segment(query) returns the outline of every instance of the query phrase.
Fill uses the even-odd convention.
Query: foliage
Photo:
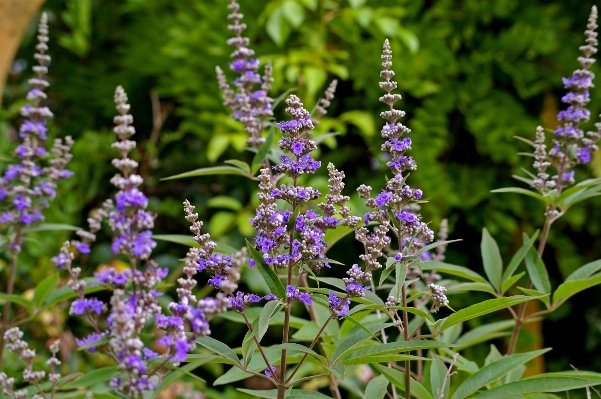
[[[247,298],[239,310],[218,315],[210,322],[213,338],[199,337],[197,350],[186,358],[186,366],[167,370],[159,390],[181,376],[219,398],[208,386],[238,383],[239,391],[227,391],[227,397],[283,397],[255,380],[280,381],[264,369],[287,373],[286,397],[335,397],[338,389],[353,397],[384,397],[409,390],[414,397],[556,397],[552,393],[601,384],[599,374],[581,370],[598,367],[592,354],[600,343],[573,328],[570,342],[588,342],[586,360],[573,356],[577,371],[567,371],[566,357],[579,352],[570,347],[534,350],[531,333],[519,331],[544,316],[559,321],[582,319],[586,309],[594,309],[594,290],[599,290],[599,249],[592,244],[598,233],[599,155],[586,167],[576,168],[576,185],[558,193],[536,192],[532,179],[520,178],[531,186],[495,190],[527,195],[489,194],[494,188],[517,185],[508,179],[532,162],[517,159],[516,152],[530,149],[513,136],[532,137],[537,122],[554,129],[561,78],[573,69],[588,4],[575,7],[567,2],[458,2],[326,1],[294,0],[241,3],[252,45],[262,64],[271,59],[275,81],[271,87],[276,122],[288,119],[282,111],[290,89],[312,109],[333,77],[340,82],[328,112],[312,130],[317,147],[311,156],[345,171],[348,202],[355,216],[380,210],[351,192],[362,183],[384,193],[395,174],[386,168],[391,158],[380,152],[378,89],[375,84],[380,46],[386,36],[395,52],[394,68],[413,140],[411,153],[420,168],[402,179],[424,191],[430,204],[415,198],[424,220],[435,220],[430,229],[448,216],[452,236],[464,239],[450,245],[446,257],[426,262],[423,256],[449,244],[445,238],[425,240],[403,252],[405,237],[379,254],[387,260],[381,272],[373,269],[373,286],[361,296],[349,296],[346,266],[357,262],[363,246],[352,242],[353,225],[324,232],[325,246],[299,263],[293,279],[264,261],[269,252],[251,238],[259,231],[273,233],[252,219],[258,206],[257,187],[261,166],[277,164],[288,149],[275,145],[287,136],[269,121],[264,144],[246,152],[247,126],[230,118],[217,94],[214,66],[228,64],[225,4],[193,0],[173,2],[129,0],[125,2],[48,2],[48,9],[63,52],[53,58],[51,105],[60,134],[75,137],[72,166],[77,180],[66,183],[46,218],[52,222],[83,225],[89,211],[100,206],[110,175],[108,144],[111,90],[120,82],[128,88],[140,138],[135,155],[151,211],[156,212],[157,261],[172,272],[165,283],[176,284],[183,247],[171,243],[198,245],[181,233],[188,229],[180,214],[183,197],[200,206],[199,213],[224,258],[247,245],[257,269],[242,268],[241,289],[262,295],[273,293],[278,298],[255,308]],[[67,299],[77,297],[51,269],[50,259],[67,235],[31,232],[26,233],[39,244],[26,245],[19,261],[17,295],[3,294],[0,299],[18,308],[27,322],[44,323],[42,315],[52,314],[58,327],[41,336],[25,329],[30,343],[51,337],[68,338],[69,324],[77,337],[86,335],[87,323],[59,316]],[[109,397],[107,381],[118,373],[110,360],[78,353],[69,358],[84,374],[64,378],[54,388],[69,393],[80,387],[93,387],[95,395]],[[19,76],[10,78],[1,131],[9,138],[21,106]],[[100,264],[122,267],[119,258],[102,244],[90,256],[80,258],[87,277]],[[326,191],[332,184],[332,170],[329,182],[323,173],[292,176],[293,186]],[[308,205],[291,202],[289,226],[304,216],[312,232],[325,221],[306,216]],[[427,306],[428,301],[446,293],[417,279],[440,274],[450,302]],[[528,376],[525,365],[544,353],[550,373]],[[543,208],[562,213],[553,230],[546,227]],[[592,89],[590,109],[598,109],[600,94]],[[177,295],[167,284],[163,308]],[[201,299],[212,294],[208,285],[195,294]],[[536,303],[534,313],[524,313],[526,302]],[[100,286],[88,286],[86,294],[103,291]],[[545,333],[554,339],[552,324],[545,324]],[[589,315],[591,332],[600,321]],[[33,47],[26,39],[21,58]],[[402,211],[390,208],[389,219]],[[291,283],[301,291],[287,291]],[[13,147],[3,143],[6,155]],[[540,242],[549,242],[543,253]]]

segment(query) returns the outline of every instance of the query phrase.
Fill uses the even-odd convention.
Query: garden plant
[[[479,244],[483,274],[466,267],[445,262],[447,249],[462,240],[450,235],[447,219],[436,225],[421,217],[432,197],[412,182],[419,165],[412,156],[412,131],[401,122],[406,113],[400,109],[401,97],[394,71],[403,69],[402,60],[393,59],[393,43],[387,39],[382,42],[379,76],[365,77],[381,89],[380,137],[372,137],[386,166],[377,190],[364,183],[350,188],[344,172],[333,163],[319,161],[326,147],[339,139],[334,131],[316,133],[336,96],[337,80],[333,80],[317,101],[289,92],[274,94],[277,63],[262,65],[244,34],[246,27],[238,1],[228,0],[227,25],[233,36],[226,43],[233,48],[228,68],[216,67],[216,79],[232,123],[245,131],[245,147],[237,159],[162,178],[166,181],[187,181],[217,176],[250,182],[249,203],[245,208],[234,198],[221,195],[217,199],[246,219],[238,225],[242,240],[219,241],[210,236],[189,198],[181,198],[180,214],[192,233],[159,234],[154,224],[162,216],[149,210],[152,204],[144,190],[149,168],[137,158],[134,122],[124,82],[113,91],[116,108],[112,166],[118,170],[110,180],[117,193],[95,197],[96,208],[87,217],[88,229],[44,221],[44,210],[61,199],[61,180],[79,172],[66,169],[71,158],[72,138],[56,139],[48,151],[48,119],[60,111],[46,108],[49,28],[46,13],[39,18],[35,74],[21,113],[20,141],[0,181],[2,245],[8,261],[0,329],[0,381],[3,396],[16,398],[170,398],[170,388],[185,380],[193,388],[179,396],[196,397],[326,398],[418,398],[423,399],[600,397],[601,372],[577,369],[529,374],[526,366],[552,349],[529,347],[522,330],[558,310],[570,297],[601,283],[601,259],[581,266],[561,281],[552,281],[543,259],[552,227],[575,205],[601,194],[601,178],[578,180],[578,168],[591,162],[601,135],[601,121],[592,132],[587,130],[597,40],[597,8],[591,8],[576,72],[562,81],[567,92],[560,100],[567,106],[557,114],[558,127],[552,130],[532,126],[532,137],[519,140],[530,147],[531,169],[516,177],[521,186],[494,189],[497,197],[524,195],[541,202],[542,224],[530,234],[523,232],[518,248],[505,263],[496,240],[485,227]],[[35,244],[35,233],[66,231],[76,234],[50,256],[57,269],[40,279],[29,295],[14,292],[22,247]],[[58,340],[37,346],[31,334],[47,312],[66,312],[77,326],[75,354],[62,355],[71,348]],[[175,267],[161,265],[158,248],[188,245],[186,257]],[[336,246],[347,245],[351,237],[363,251],[348,265],[333,256]],[[233,342],[215,331],[214,325],[244,332]],[[110,251],[112,263],[93,263],[95,249]],[[237,390],[215,394],[214,386],[233,385]],[[485,355],[475,359],[473,348],[486,349]],[[370,168],[368,160],[357,159],[360,168]],[[99,367],[84,367],[84,358]],[[313,101],[312,111],[303,105]]]

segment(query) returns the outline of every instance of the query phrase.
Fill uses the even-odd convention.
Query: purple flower
[[[93,333],[82,339],[75,338],[75,340],[78,346],[84,346],[90,343],[98,341],[102,338],[103,338],[103,334]],[[96,346],[89,346],[86,350],[90,352],[94,352],[96,350]]]
[[[391,193],[385,190],[384,189],[381,193],[376,196],[375,200],[379,207],[383,208],[387,205],[389,200],[391,199],[392,195]]]
[[[271,365],[270,364],[269,368],[265,369],[264,373],[267,377],[272,378],[274,378],[276,370],[277,370],[275,366]]]
[[[98,315],[101,314],[104,306],[103,302],[95,298],[86,298],[82,299],[78,299],[73,302],[71,306],[71,313],[79,316],[83,315],[87,313],[94,313]]]
[[[118,193],[115,197],[117,209],[122,212],[124,211],[126,207],[141,207],[143,208],[147,206],[148,200],[144,194],[137,188],[134,188],[128,191],[122,191]]]
[[[131,245],[133,253],[136,257],[143,258],[147,258],[151,253],[153,248],[156,247],[156,242],[151,239],[152,233],[150,230],[146,230],[136,236],[132,242]]]
[[[328,295],[329,299],[329,306],[332,312],[336,317],[340,319],[345,318],[349,311],[350,299],[346,297],[342,298],[337,297],[334,293],[330,292]]]

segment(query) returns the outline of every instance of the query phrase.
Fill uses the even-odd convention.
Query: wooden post
[[[15,55],[23,38],[24,33],[32,22],[33,18],[38,12],[45,0],[0,0],[0,107],[2,100],[2,95],[11,66]]]

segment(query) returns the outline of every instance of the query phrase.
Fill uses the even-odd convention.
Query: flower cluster
[[[242,22],[243,14],[239,13],[240,7],[236,0],[230,0],[228,7],[230,13],[227,18],[232,24],[227,27],[234,33],[234,37],[228,39],[227,43],[235,47],[235,51],[231,55],[232,61],[229,65],[230,69],[240,75],[233,83],[235,91],[229,86],[222,68],[216,67],[219,86],[223,94],[224,105],[233,111],[233,119],[242,122],[250,136],[247,142],[251,147],[259,148],[265,140],[262,134],[267,119],[273,115],[272,108],[273,99],[269,97],[268,92],[273,82],[271,62],[266,64],[263,77],[257,72],[260,65],[259,59],[253,58],[254,51],[248,47],[250,39],[241,36],[247,25]],[[261,84],[259,90],[254,90],[254,85]]]
[[[90,231],[77,231],[81,241],[67,241],[53,260],[58,267],[66,269],[72,277],[68,284],[80,297],[72,303],[70,314],[85,316],[92,322],[95,332],[76,342],[80,345],[87,345],[88,351],[95,351],[101,344],[93,345],[104,338],[109,337],[107,352],[118,364],[123,374],[112,379],[109,385],[132,398],[141,398],[144,392],[157,388],[150,377],[166,372],[161,366],[167,362],[177,364],[185,360],[187,355],[195,346],[196,337],[209,334],[208,317],[227,309],[229,301],[223,294],[215,299],[209,297],[198,301],[190,292],[196,283],[192,276],[202,267],[196,258],[193,268],[188,264],[184,271],[187,277],[178,280],[181,286],[177,291],[180,301],[169,304],[170,315],[164,315],[157,298],[161,294],[154,288],[168,275],[168,269],[160,267],[149,257],[156,244],[152,238],[154,216],[146,210],[148,199],[139,188],[143,182],[142,177],[136,174],[137,162],[128,157],[129,152],[136,147],[136,142],[128,139],[135,133],[133,118],[128,112],[130,108],[123,88],[119,86],[115,93],[115,102],[119,115],[115,117],[117,140],[112,146],[121,154],[112,163],[121,173],[111,178],[111,183],[119,189],[114,202],[109,200],[88,219]],[[105,218],[113,231],[112,253],[128,258],[131,268],[119,271],[114,268],[107,268],[95,273],[96,283],[112,289],[112,296],[108,305],[96,298],[85,297],[86,282],[79,279],[81,269],[71,266],[75,256],[73,249],[84,254],[90,253],[90,243],[96,240],[96,234]],[[153,319],[161,333],[155,344],[164,348],[161,355],[149,349],[141,337],[146,324]],[[208,250],[203,267],[215,270],[215,260]],[[106,331],[100,328],[100,316],[108,312]],[[157,358],[161,360],[153,368],[149,365]],[[193,215],[189,215],[189,220],[195,220]],[[202,247],[196,253],[201,255]]]
[[[589,120],[590,112],[586,107],[590,100],[589,95],[589,89],[593,87],[594,74],[589,70],[595,59],[591,58],[597,51],[597,8],[593,5],[585,33],[586,45],[579,47],[585,56],[577,58],[581,65],[581,69],[576,70],[570,78],[563,78],[563,85],[570,91],[560,100],[569,105],[567,109],[560,111],[557,117],[561,125],[555,129],[552,147],[547,151],[544,142],[544,134],[542,128],[537,129],[535,144],[535,161],[533,166],[538,171],[537,178],[531,183],[534,187],[544,193],[553,189],[561,190],[574,182],[574,172],[572,168],[577,164],[590,162],[592,153],[598,149],[597,143],[601,137],[601,123],[596,123],[597,132],[589,131],[585,134],[581,125]],[[558,173],[551,177],[546,171],[548,166],[553,166]]]
[[[36,76],[28,81],[34,87],[27,93],[27,99],[33,102],[21,107],[21,115],[25,118],[19,130],[19,136],[22,141],[14,151],[15,158],[21,159],[19,163],[8,166],[4,174],[0,179],[0,199],[9,204],[9,208],[0,214],[0,224],[18,226],[29,225],[43,220],[42,210],[49,206],[49,202],[55,198],[58,181],[74,174],[65,168],[72,156],[70,152],[73,142],[70,136],[66,137],[64,142],[60,139],[56,139],[50,152],[46,149],[47,133],[48,129],[47,122],[53,115],[49,108],[40,104],[48,97],[44,91],[49,85],[46,79],[50,57],[47,53],[48,32],[47,17],[44,12],[39,23],[37,51],[34,57],[38,63],[33,69]],[[11,251],[19,252],[22,239],[18,232],[12,239]],[[47,166],[43,166],[42,162],[47,162]]]
[[[365,273],[355,264],[345,280],[347,292],[355,295],[363,293],[362,282],[370,280],[372,271],[382,267],[378,259],[386,256],[383,251],[391,245],[393,239],[387,234],[392,233],[398,246],[398,252],[393,257],[395,261],[401,261],[406,257],[413,255],[425,244],[434,240],[434,233],[422,220],[421,216],[416,211],[416,201],[420,201],[423,195],[422,190],[411,188],[406,182],[406,171],[416,170],[417,165],[413,158],[405,153],[411,149],[411,139],[405,136],[411,130],[397,121],[406,114],[402,111],[394,108],[394,103],[401,99],[401,95],[392,93],[398,84],[392,80],[394,73],[391,69],[392,65],[392,53],[387,39],[383,46],[382,65],[383,69],[379,75],[385,80],[380,83],[380,87],[387,92],[379,99],[390,108],[379,115],[386,121],[381,133],[385,140],[380,149],[389,154],[391,159],[387,164],[393,175],[386,183],[385,188],[372,199],[371,193],[372,188],[363,184],[357,190],[360,198],[366,199],[365,203],[371,210],[364,215],[364,223],[378,222],[371,233],[366,227],[359,228],[354,235],[364,246],[364,254],[360,255],[366,266]],[[389,303],[397,303],[397,298],[389,297]]]
[[[432,303],[433,301],[431,312],[436,312],[440,307],[444,307],[449,305],[449,301],[444,293],[446,292],[446,288],[442,286],[431,283],[431,284],[427,285],[431,292]]]
[[[326,201],[317,205],[322,211],[322,216],[310,208],[303,212],[298,211],[310,201],[317,200],[321,194],[314,188],[297,185],[297,180],[301,175],[315,172],[321,163],[312,158],[310,152],[316,148],[316,143],[308,138],[313,125],[309,113],[303,106],[298,97],[292,94],[286,102],[288,106],[285,111],[292,116],[292,120],[275,124],[282,130],[282,138],[279,143],[280,150],[292,155],[282,155],[280,164],[273,167],[274,172],[289,175],[292,179],[292,184],[287,185],[283,184],[278,188],[273,187],[273,178],[267,168],[261,170],[259,187],[261,191],[258,195],[261,203],[257,209],[255,218],[249,219],[258,232],[255,242],[255,248],[263,253],[263,257],[267,264],[280,268],[287,268],[298,264],[303,260],[310,260],[323,257],[326,246],[324,239],[326,230],[342,225],[354,227],[361,220],[350,215],[350,208],[345,205],[349,198],[341,195],[344,185],[342,181],[344,174],[336,170],[332,164],[328,165],[329,177],[329,192],[326,196]],[[277,200],[282,200],[289,204],[290,210],[277,210]],[[311,262],[310,267],[317,271],[323,266],[330,267],[326,262]]]
[[[23,373],[23,380],[31,384],[38,386],[46,376],[46,372],[42,370],[36,371],[33,368],[33,361],[36,354],[34,350],[30,349],[26,341],[22,340],[24,334],[18,327],[14,327],[7,330],[4,334],[4,339],[6,342],[6,346],[9,351],[15,354],[25,363],[26,367]],[[55,387],[61,376],[58,372],[58,368],[62,363],[56,356],[59,350],[60,340],[56,340],[49,346],[52,356],[45,362],[50,369],[48,376],[48,380],[51,385],[49,390],[54,394]],[[15,382],[13,377],[8,378],[6,374],[2,372],[0,375],[0,385],[3,390],[3,394],[16,399],[25,399],[27,396],[27,389],[15,391],[13,387]]]

